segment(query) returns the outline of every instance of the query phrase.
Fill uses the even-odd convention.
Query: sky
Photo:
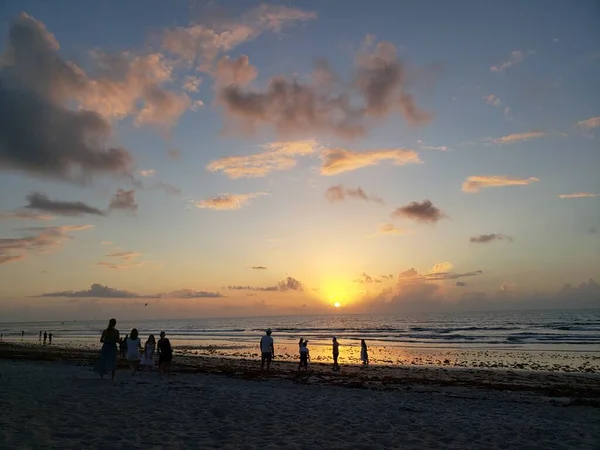
[[[0,5],[0,310],[2,320],[92,319],[109,317],[182,317],[553,308],[600,308],[600,118],[600,7],[596,1],[418,2],[374,2],[314,0],[281,2],[217,1],[44,2],[39,0],[7,0]]]

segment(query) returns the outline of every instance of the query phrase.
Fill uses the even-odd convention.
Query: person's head
[[[125,338],[126,340],[129,336],[127,333],[125,336]]]
[[[130,338],[133,340],[137,339],[139,334],[137,329],[135,328],[133,328],[130,334]]]
[[[302,347],[307,347],[308,342],[309,341],[305,340],[302,345],[304,346]]]
[[[361,339],[361,346],[366,346],[366,343],[364,339]]]
[[[269,336],[272,334],[272,330],[270,328],[266,330],[266,335],[270,335]]]
[[[113,328],[115,327],[117,322],[116,319],[112,318],[109,321],[109,328]]]
[[[303,338],[300,338],[299,343],[302,344],[304,340]]]
[[[160,336],[160,338],[165,338],[166,335],[164,331],[161,331]]]
[[[334,336],[332,339],[332,340],[335,344],[337,342],[337,338]]]
[[[150,334],[148,339],[147,342],[151,344],[154,344],[155,342],[155,336],[152,334]]]

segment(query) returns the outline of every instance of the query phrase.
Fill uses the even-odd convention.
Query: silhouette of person
[[[270,328],[266,330],[266,334],[262,337],[260,341],[261,357],[261,370],[264,370],[265,361],[267,365],[267,371],[270,371],[271,362],[274,357],[274,342],[271,335],[272,331]]]
[[[300,361],[298,369],[299,372],[301,368],[304,368],[304,371],[307,371],[308,367],[308,360],[310,359],[310,355],[308,347],[307,348],[308,341],[304,341],[300,352]]]
[[[43,343],[45,346],[47,339],[47,333],[48,332],[44,331],[43,336]]]
[[[50,332],[48,336],[49,338],[49,344],[52,344],[52,340],[53,334],[51,333]]]
[[[361,358],[363,366],[368,366],[369,364],[368,351],[366,343],[364,339],[362,339],[361,342]]]
[[[106,374],[110,372],[114,381],[115,377],[115,373],[117,362],[117,344],[120,340],[119,332],[116,328],[116,319],[112,318],[109,322],[108,328],[103,331],[100,340],[102,347],[100,352],[100,356],[97,361],[94,370],[99,373],[101,378]]]
[[[21,335],[22,337],[22,341],[24,337],[24,333],[26,332],[22,331]]]
[[[42,331],[40,331],[39,334],[39,340],[41,343],[42,337]]]
[[[338,363],[339,351],[339,344],[336,337],[333,337],[332,341],[333,361],[334,359],[333,370],[338,372],[340,368]]]

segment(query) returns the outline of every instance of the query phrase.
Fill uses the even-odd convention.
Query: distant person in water
[[[334,363],[333,366],[333,370],[335,371],[339,371],[340,369],[338,362],[339,352],[339,344],[336,337],[333,337],[332,342],[332,351]]]
[[[117,362],[117,344],[120,339],[119,331],[116,328],[116,319],[112,318],[109,322],[108,327],[102,333],[100,341],[103,344],[100,352],[100,356],[95,366],[95,370],[99,373],[101,378],[110,372],[113,380],[115,379],[115,374]]]
[[[43,336],[43,343],[45,346],[47,339],[48,336],[46,331],[44,331]]]
[[[49,344],[52,344],[52,340],[53,334],[51,333],[50,332],[48,336],[49,340]]]
[[[302,347],[300,350],[300,361],[298,370],[299,372],[301,368],[304,368],[304,371],[307,371],[308,367],[308,362],[310,358],[310,355],[308,347],[307,348],[308,341],[305,340],[302,345]]]
[[[127,340],[127,353],[126,358],[128,362],[129,366],[132,371],[132,377],[136,372],[140,361],[140,357],[141,341],[138,334],[138,331],[135,327],[131,332],[129,337]]]
[[[274,343],[273,339],[271,335],[272,332],[270,328],[266,330],[266,334],[262,337],[260,341],[261,359],[261,370],[264,370],[265,361],[267,365],[267,371],[270,371],[271,362],[274,357]]]
[[[26,332],[22,331],[21,336],[22,334],[22,340],[24,337],[24,333]]]
[[[159,373],[166,373],[170,375],[171,371],[171,367],[173,350],[169,339],[165,337],[167,336],[163,330],[160,334],[160,338],[157,345],[158,349],[159,357]]]
[[[41,343],[42,337],[42,331],[40,331],[39,334],[39,340]]]
[[[369,364],[368,349],[366,343],[364,339],[362,339],[361,342],[361,353],[360,355],[363,366],[368,366]]]
[[[154,356],[156,348],[156,343],[155,338],[153,334],[151,334],[146,342],[144,346],[144,353],[141,361],[141,365],[148,367],[149,372],[151,372],[154,365]]]

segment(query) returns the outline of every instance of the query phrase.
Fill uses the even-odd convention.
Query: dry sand
[[[319,370],[298,379],[289,374],[286,380],[280,371],[268,376],[254,376],[253,380],[243,379],[233,371],[232,376],[180,372],[170,378],[146,373],[131,377],[125,369],[119,369],[116,382],[100,380],[88,361],[73,362],[8,360],[4,352],[0,364],[0,448],[21,449],[69,449],[102,448],[127,449],[258,448],[262,449],[329,448],[455,448],[460,449],[529,448],[550,449],[559,448],[600,449],[600,404],[595,390],[579,391],[576,397],[549,397],[534,390],[506,390],[415,382],[392,385],[394,390],[385,390],[385,385],[372,389],[353,389],[331,385]],[[600,381],[596,376],[588,379],[590,386]],[[340,376],[360,381],[357,374]],[[361,380],[362,388],[370,382],[370,376]],[[464,372],[466,377],[475,380],[475,375]]]

